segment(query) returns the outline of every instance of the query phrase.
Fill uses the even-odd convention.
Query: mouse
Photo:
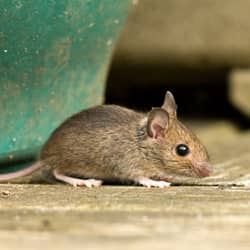
[[[74,186],[97,187],[106,182],[130,183],[147,187],[155,187],[164,188],[170,186],[178,177],[195,177],[200,178],[210,176],[214,170],[209,161],[209,157],[205,147],[193,132],[180,122],[177,116],[177,106],[173,94],[167,90],[162,106],[153,108],[147,113],[139,112],[116,105],[98,105],[79,112],[66,119],[51,135],[40,151],[36,162],[29,167],[12,173],[0,174],[0,182],[10,182],[14,179],[27,176],[32,176],[36,173],[47,183],[63,182]]]

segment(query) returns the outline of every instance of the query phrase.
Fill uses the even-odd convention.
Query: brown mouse
[[[177,178],[181,176],[200,177],[205,177],[212,174],[212,168],[208,161],[208,155],[204,147],[195,135],[178,120],[176,111],[177,107],[173,96],[168,90],[163,105],[159,108],[154,108],[146,114],[136,112],[126,108],[114,105],[101,105],[80,112],[69,118],[56,129],[42,148],[37,162],[28,168],[12,173],[0,175],[1,182],[21,177],[39,172],[45,181],[49,182],[58,180],[76,186],[86,186],[88,187],[99,186],[104,182],[132,182],[149,187],[166,187]]]

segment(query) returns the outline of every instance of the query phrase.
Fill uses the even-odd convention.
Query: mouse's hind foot
[[[98,187],[102,185],[102,181],[101,180],[91,179],[83,179],[71,177],[65,175],[60,173],[55,169],[53,172],[53,174],[56,179],[69,184],[75,187],[80,186],[85,186],[90,188],[93,187]]]

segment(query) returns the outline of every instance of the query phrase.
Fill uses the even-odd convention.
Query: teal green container
[[[88,107],[102,103],[107,72],[113,48],[119,32],[126,18],[130,4],[130,0],[35,0],[10,0],[8,1],[0,1],[0,132],[0,164],[1,168],[14,165],[18,167],[22,163],[32,159],[53,130],[66,118],[72,114]]]

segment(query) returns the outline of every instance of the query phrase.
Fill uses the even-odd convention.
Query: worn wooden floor
[[[151,189],[136,187],[109,186],[96,189],[75,189],[68,186],[10,185],[1,185],[0,206],[0,249],[7,249],[119,249],[141,249],[249,249],[250,245],[249,231],[250,227],[250,188],[242,187],[171,187],[167,189]]]
[[[150,189],[141,187],[123,186],[106,186],[91,189],[83,188],[75,188],[65,185],[40,185],[0,184],[0,249],[17,250],[54,249],[144,249],[184,249],[219,250],[223,249],[234,250],[250,249],[250,150],[250,132],[239,132],[236,128],[222,122],[208,126],[203,129],[198,128],[197,132],[207,145],[215,167],[215,175],[205,180],[184,180],[181,186],[174,186],[164,189]]]

